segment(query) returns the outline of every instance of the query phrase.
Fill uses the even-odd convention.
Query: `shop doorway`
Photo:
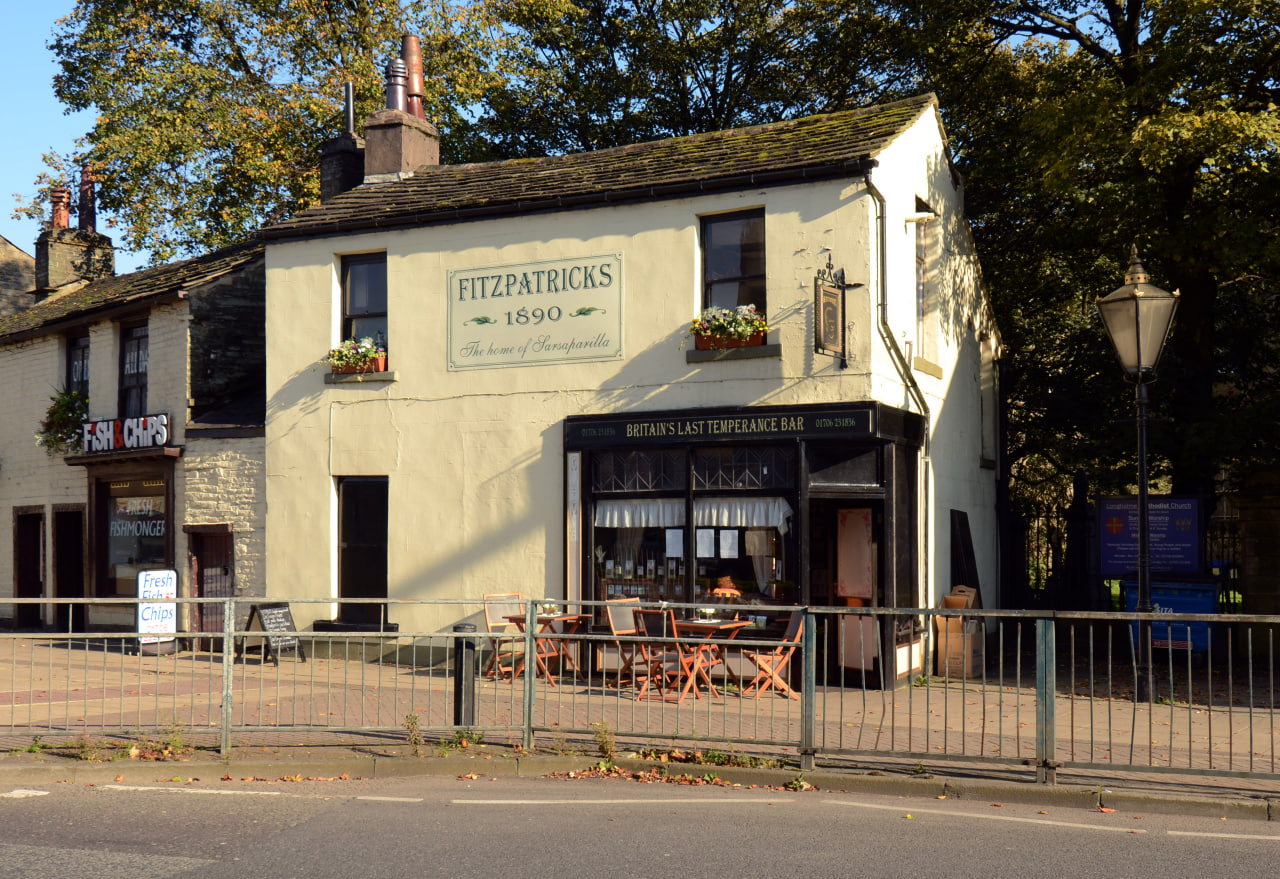
[[[816,605],[853,608],[886,606],[882,557],[883,533],[883,504],[877,501],[849,499],[815,499],[810,504],[810,581],[811,603]],[[858,685],[879,686],[882,651],[882,634],[875,618],[869,615],[842,615],[830,619],[831,630],[818,639],[820,646],[827,653],[818,659],[832,679]]]
[[[85,516],[83,510],[55,510],[53,525],[55,593],[58,599],[85,598]],[[82,604],[65,604],[59,603],[56,608],[56,625],[59,632],[84,632],[86,624],[86,606]]]
[[[15,515],[14,545],[15,549],[15,598],[44,598],[44,513],[24,513]],[[43,623],[41,606],[37,604],[15,605],[15,623],[20,628],[40,628]]]
[[[195,598],[231,598],[235,593],[233,549],[233,536],[228,529],[224,532],[190,534],[191,582],[195,583]],[[224,605],[217,603],[195,604],[192,622],[193,630],[201,634],[196,640],[196,650],[217,648],[224,626]]]

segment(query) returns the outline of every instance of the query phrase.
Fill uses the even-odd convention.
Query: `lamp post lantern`
[[[1145,385],[1152,381],[1177,307],[1179,291],[1171,293],[1148,283],[1149,278],[1139,259],[1136,244],[1131,247],[1130,263],[1122,286],[1097,301],[1099,314],[1127,377],[1135,383],[1138,442],[1138,595],[1136,610],[1139,614],[1152,614],[1150,572],[1148,498],[1148,479],[1146,431],[1148,397]],[[1151,698],[1153,690],[1151,676],[1153,668],[1150,620],[1143,620],[1139,627],[1139,665],[1134,698],[1145,701]]]

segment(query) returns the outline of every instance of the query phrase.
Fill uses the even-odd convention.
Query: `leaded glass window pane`
[[[729,447],[697,450],[694,460],[694,488],[698,490],[761,489],[788,491],[794,488],[797,476],[797,456],[795,447]]]
[[[685,454],[678,450],[642,450],[623,452],[597,452],[592,455],[592,491],[598,493],[652,491],[683,491],[686,486],[686,473]]]

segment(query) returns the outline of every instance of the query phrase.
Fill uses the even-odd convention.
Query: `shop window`
[[[338,480],[339,526],[339,598],[386,598],[388,594],[388,496],[389,482],[386,477],[343,477]],[[339,605],[339,618],[345,623],[376,628],[385,623],[386,605],[370,603],[344,603]]]
[[[65,385],[66,391],[75,392],[87,398],[89,391],[89,338],[87,334],[68,336],[67,343],[67,355]]]
[[[622,452],[597,452],[592,455],[592,491],[600,493],[642,491],[683,491],[687,483],[686,458],[684,452],[669,450]]]
[[[342,339],[372,338],[384,348],[387,344],[388,321],[387,316],[387,277],[386,254],[382,253],[342,257],[341,278],[343,303],[342,326]]]
[[[696,499],[693,504],[695,520],[694,549],[695,558],[694,593],[688,594],[684,498],[599,500],[594,507],[593,553],[598,597],[602,600],[633,597],[646,601],[710,601],[715,587],[730,584],[746,601],[759,598],[796,599],[788,573],[785,535],[790,531],[791,504],[781,497],[727,498]]]
[[[765,229],[763,209],[749,211],[703,217],[701,225],[702,252],[704,271],[703,308],[714,307],[732,308],[753,304],[760,313],[767,315],[765,260]]]
[[[105,493],[105,580],[100,595],[135,596],[138,571],[168,567],[168,530],[169,516],[164,479],[157,478],[110,482]]]
[[[119,416],[123,418],[137,417],[146,414],[148,377],[148,328],[146,325],[121,328],[121,354],[119,384]]]

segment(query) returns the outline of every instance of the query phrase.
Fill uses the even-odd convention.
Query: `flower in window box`
[[[387,353],[385,345],[380,338],[366,337],[359,339],[347,339],[338,346],[330,350],[322,361],[329,363],[334,374],[353,374],[386,371]]]
[[[706,308],[692,323],[690,328],[699,349],[738,347],[763,344],[768,328],[766,317],[755,309],[755,305],[743,305],[733,309],[718,307]]]

